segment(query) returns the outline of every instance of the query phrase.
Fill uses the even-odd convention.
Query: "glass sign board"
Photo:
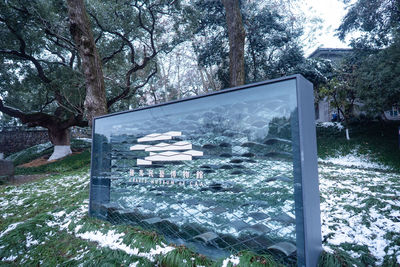
[[[171,243],[186,246],[201,254],[217,259],[246,250],[261,254],[268,253],[284,264],[303,266],[314,266],[321,248],[319,198],[312,85],[300,75],[289,77],[221,91],[206,95],[96,118],[93,124],[93,132],[90,201],[89,214],[115,223],[135,225],[159,232]]]

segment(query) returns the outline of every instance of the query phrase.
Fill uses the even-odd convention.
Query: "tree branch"
[[[111,99],[107,102],[107,107],[109,108],[116,102],[129,96],[129,94],[133,94],[139,89],[146,85],[149,81],[157,72],[157,67],[155,67],[154,71],[149,75],[143,83],[133,88],[129,87],[131,86],[126,86],[125,90],[120,94],[117,96]]]
[[[0,50],[0,53],[5,54],[12,55],[17,57],[23,60],[27,60],[32,62],[34,65],[38,73],[39,78],[44,82],[46,83],[50,83],[51,81],[45,74],[43,69],[38,60],[35,58],[31,56],[24,53],[19,52],[14,50]]]
[[[46,83],[50,83],[51,81],[45,74],[43,69],[38,60],[32,56],[27,54],[25,50],[26,50],[26,43],[17,31],[9,24],[7,20],[0,18],[0,21],[4,23],[10,31],[18,40],[20,44],[19,51],[11,50],[0,50],[0,53],[12,55],[20,58],[24,60],[27,60],[32,62],[37,70],[39,78],[44,82]]]
[[[127,37],[120,33],[115,31],[108,30],[102,25],[98,19],[92,12],[88,12],[88,13],[95,21],[98,26],[102,31],[107,32],[111,34],[115,35],[121,38],[129,47],[131,51],[130,62],[134,64],[135,64],[135,49],[133,45],[129,39]]]
[[[123,51],[123,49],[125,46],[123,43],[120,48],[117,50],[113,52],[112,53],[112,54],[106,57],[102,58],[102,63],[104,64],[108,62],[110,60],[116,55]]]
[[[0,98],[0,111],[12,117],[14,117],[20,119],[23,124],[27,124],[30,127],[40,126],[48,128],[51,124],[57,123],[58,119],[54,116],[44,113],[40,112],[32,113],[27,114],[17,109],[12,108],[4,105],[2,100]]]

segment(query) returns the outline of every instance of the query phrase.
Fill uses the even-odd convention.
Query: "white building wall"
[[[319,117],[317,120],[317,122],[330,122],[331,120],[331,115],[329,102],[324,100],[320,100],[322,101],[319,101],[318,106]]]

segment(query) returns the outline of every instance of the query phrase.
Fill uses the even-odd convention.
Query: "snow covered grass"
[[[332,165],[320,164],[319,172],[320,178],[322,230],[324,246],[328,252],[337,249],[345,251],[354,258],[365,264],[373,262],[379,265],[389,261],[394,257],[400,265],[400,174],[383,170],[355,168],[347,168],[342,165]]]
[[[87,167],[83,170],[65,175],[52,176],[48,178],[34,183],[17,186],[5,186],[0,189],[0,213],[2,217],[0,224],[0,259],[3,263],[11,263],[19,265],[38,265],[44,263],[51,266],[63,263],[68,265],[106,263],[113,264],[117,262],[121,264],[129,264],[135,262],[141,266],[151,266],[158,256],[176,249],[163,243],[161,238],[154,233],[142,231],[128,226],[114,226],[87,216],[88,204],[88,187],[89,177]]]
[[[336,125],[317,125],[318,141],[320,188],[321,194],[321,208],[323,244],[325,249],[328,253],[324,254],[321,266],[337,266],[346,262],[349,266],[353,265],[366,266],[370,265],[399,266],[400,260],[400,159],[397,141],[397,127],[372,123],[367,125],[356,125],[350,128],[351,132],[351,141],[346,140],[342,130]]]
[[[0,265],[73,265],[113,265],[136,266],[216,266],[247,266],[251,261],[253,266],[276,266],[275,262],[267,256],[262,257],[246,252],[230,256],[219,261],[212,261],[191,251],[184,247],[167,244],[163,238],[155,233],[124,225],[113,225],[87,216],[89,181],[88,167],[75,171],[46,177],[35,182],[18,186],[0,186]],[[344,262],[360,266],[370,265],[393,266],[400,264],[400,174],[377,165],[357,164],[361,162],[372,164],[369,159],[353,155],[355,164],[348,166],[344,163],[351,157],[320,162],[319,169],[321,200],[323,245],[326,251],[321,266],[336,266]]]
[[[168,266],[211,266],[216,263],[185,248],[166,244],[164,239],[155,233],[125,225],[113,225],[87,216],[88,207],[89,173],[87,167],[67,174],[50,176],[32,183],[16,186],[0,186],[0,265],[22,265],[31,266],[43,264],[53,266],[59,264],[75,266],[80,264],[87,265],[112,265],[153,266],[161,262]]]

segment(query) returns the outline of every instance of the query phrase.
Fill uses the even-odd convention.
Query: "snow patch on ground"
[[[26,247],[29,248],[30,246],[39,244],[38,240],[33,240],[33,235],[32,237],[31,233],[28,233],[26,239]]]
[[[8,257],[2,259],[2,261],[8,261],[12,262],[16,260],[18,256],[16,255],[12,255]]]
[[[95,242],[97,242],[99,246],[104,247],[108,247],[108,248],[116,250],[116,249],[121,250],[130,255],[146,258],[151,261],[154,261],[154,256],[159,255],[166,254],[175,249],[174,247],[166,246],[161,246],[157,245],[155,249],[152,249],[148,252],[139,252],[138,248],[132,248],[123,243],[123,239],[121,238],[125,235],[122,233],[117,233],[112,229],[105,234],[99,231],[80,233],[75,236]]]
[[[334,127],[340,130],[344,129],[344,126],[339,122],[320,122],[322,123],[317,123],[317,127],[322,127],[326,128],[330,127]]]
[[[79,222],[87,213],[87,205],[82,205],[79,209],[75,210],[68,214],[63,211],[53,213],[49,213],[54,217],[54,220],[50,220],[46,221],[47,225],[51,227],[57,227],[61,230],[65,230],[69,233],[74,235],[77,237],[94,242],[97,242],[100,247],[107,247],[111,249],[117,250],[121,250],[130,255],[134,255],[138,257],[142,257],[147,259],[151,261],[155,261],[155,256],[165,254],[175,249],[174,247],[166,246],[163,243],[162,246],[157,245],[156,248],[151,249],[149,252],[140,252],[139,248],[133,248],[123,243],[123,236],[126,235],[122,233],[118,233],[114,230],[110,230],[105,233],[98,231],[93,231],[78,233],[82,228],[82,225],[76,225],[71,231],[70,224]]]
[[[1,233],[0,234],[0,238],[1,238],[9,232],[15,230],[18,225],[24,223],[22,222],[18,222],[16,223],[10,224],[7,228],[6,230]]]
[[[324,163],[329,163],[342,166],[361,168],[372,169],[378,169],[387,170],[391,169],[387,166],[377,163],[373,162],[366,156],[356,156],[353,154],[347,154],[349,155],[338,157],[331,157],[324,159],[319,159],[319,162]]]
[[[95,242],[96,242],[102,247],[107,247],[113,249],[118,249],[123,251],[128,254],[133,255],[137,255],[139,251],[138,248],[133,249],[126,245],[122,243],[122,237],[125,235],[121,233],[117,233],[113,230],[111,230],[104,234],[100,231],[88,232],[76,234],[77,237]]]
[[[233,264],[233,266],[237,266],[239,264],[240,260],[241,259],[237,256],[232,255],[228,258],[224,259],[223,263],[222,263],[221,267],[227,267],[229,262]]]

